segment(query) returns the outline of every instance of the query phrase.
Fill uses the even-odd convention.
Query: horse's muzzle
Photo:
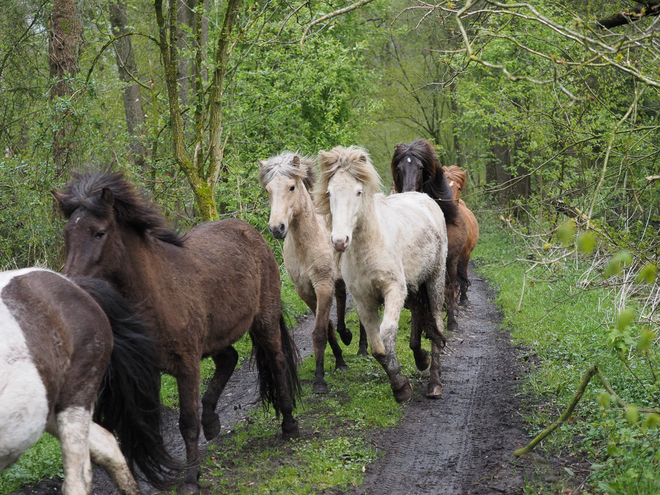
[[[277,226],[269,226],[269,229],[274,238],[279,239],[283,239],[285,238],[287,233],[287,229],[285,225],[284,224],[280,224]]]

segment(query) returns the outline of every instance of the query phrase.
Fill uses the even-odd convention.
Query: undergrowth
[[[614,271],[611,266],[622,254],[616,253],[597,263],[587,252],[561,245],[557,239],[538,247],[517,235],[511,235],[493,222],[482,223],[479,243],[473,255],[479,271],[497,290],[497,303],[502,308],[505,325],[510,326],[512,337],[526,348],[533,370],[526,380],[524,389],[541,405],[533,408],[534,414],[527,419],[535,436],[561,415],[575,394],[581,377],[590,365],[598,365],[616,393],[630,408],[616,407],[615,400],[597,379],[592,380],[569,421],[547,438],[541,446],[556,455],[584,455],[591,465],[591,471],[586,480],[581,481],[583,493],[634,494],[660,494],[660,437],[657,414],[640,414],[637,408],[658,408],[660,404],[658,391],[660,371],[657,338],[658,330],[651,319],[644,323],[641,316],[644,300],[655,288],[638,288],[639,293],[628,289],[622,302],[622,289],[631,276],[632,261]]]

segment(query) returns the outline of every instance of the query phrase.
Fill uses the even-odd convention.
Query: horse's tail
[[[86,278],[79,278],[74,281],[93,297],[108,317],[113,331],[114,341],[110,364],[101,383],[94,414],[94,421],[117,435],[122,451],[134,473],[136,465],[152,486],[162,490],[174,484],[183,467],[181,463],[173,459],[166,450],[161,432],[160,389],[160,373],[156,342],[147,333],[147,327],[129,305],[126,300],[107,283],[101,280]]]
[[[279,418],[280,411],[280,406],[279,395],[277,389],[277,383],[278,379],[275,375],[275,371],[269,360],[268,352],[251,331],[250,335],[253,347],[253,358],[256,363],[259,379],[261,399],[264,405],[271,404]],[[301,392],[301,385],[298,375],[297,366],[299,358],[298,350],[288,330],[283,314],[281,314],[279,321],[281,348],[285,358],[286,364],[286,374],[285,378],[292,405],[295,409],[296,401]]]

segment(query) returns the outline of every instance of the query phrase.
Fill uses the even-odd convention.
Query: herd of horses
[[[182,234],[172,229],[155,204],[144,197],[119,171],[75,174],[66,189],[52,192],[67,222],[63,232],[66,245],[66,260],[62,275],[40,267],[0,272],[0,472],[15,461],[46,430],[60,440],[64,466],[64,494],[91,493],[91,460],[109,472],[121,493],[140,493],[136,478],[140,474],[157,489],[177,484],[180,493],[198,493],[200,471],[199,434],[211,440],[221,432],[216,405],[239,359],[233,345],[247,332],[252,341],[261,397],[281,418],[284,438],[298,437],[299,427],[292,414],[301,388],[297,372],[298,353],[283,319],[279,267],[266,240],[254,227],[239,219],[203,223]],[[360,320],[359,354],[370,352],[386,371],[396,401],[410,401],[413,391],[398,362],[395,347],[400,312],[405,306],[411,313],[410,345],[418,370],[430,369],[426,395],[432,399],[442,395],[440,355],[445,342],[443,308],[449,330],[457,329],[457,306],[467,303],[467,264],[478,237],[477,221],[459,197],[467,176],[458,167],[442,168],[430,142],[420,139],[396,147],[391,165],[394,195],[381,194],[382,182],[364,149],[352,146],[320,152],[316,161],[289,151],[260,162],[260,181],[268,193],[271,210],[268,229],[276,239],[284,239],[284,263],[299,295],[316,316],[313,339],[316,367],[312,391],[325,394],[324,353],[329,342],[337,369],[347,369],[337,337],[347,346],[353,337],[344,320],[348,288]],[[176,379],[180,407],[179,428],[187,450],[185,463],[169,456],[160,429],[160,372],[166,372]],[[215,363],[215,372],[200,402],[200,361],[209,356]],[[337,328],[329,318],[333,299],[337,302]],[[431,355],[420,346],[422,333],[431,340]],[[315,161],[321,174],[315,177]]]

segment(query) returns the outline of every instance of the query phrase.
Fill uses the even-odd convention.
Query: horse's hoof
[[[349,346],[351,342],[353,337],[352,332],[348,329],[344,327],[345,328],[338,328],[337,331],[339,333],[341,340],[345,346]]]
[[[298,422],[294,421],[292,424],[288,425],[282,424],[282,437],[284,440],[288,440],[300,437]]]
[[[197,483],[187,482],[178,487],[177,492],[180,495],[185,495],[196,494],[200,492],[199,486]]]
[[[416,354],[414,355],[416,366],[419,371],[423,371],[428,369],[430,364],[429,354],[426,350],[422,350],[418,355]]]
[[[458,304],[462,307],[467,307],[469,305],[469,301],[466,297],[465,299],[461,299]]]
[[[326,394],[328,393],[328,389],[327,385],[325,381],[315,381],[313,384],[313,393],[320,394]]]
[[[459,326],[456,320],[449,320],[447,324],[447,329],[452,332],[458,331],[459,330]]]
[[[202,423],[204,435],[207,441],[209,441],[218,436],[221,430],[221,424],[217,414],[214,413],[206,418],[205,419],[205,415],[202,415]]]
[[[426,395],[428,398],[437,399],[441,397],[442,395],[442,386],[436,383],[429,383],[427,387],[427,391]]]
[[[369,357],[369,354],[366,346],[364,347],[359,347],[357,354],[357,355],[367,357]]]
[[[405,383],[400,387],[396,389],[393,389],[393,393],[395,400],[399,403],[406,403],[410,401],[412,397],[412,387],[408,379],[404,377]]]
[[[341,371],[343,372],[348,370],[348,367],[346,363],[342,361],[343,362],[337,362],[336,365],[336,370]]]

